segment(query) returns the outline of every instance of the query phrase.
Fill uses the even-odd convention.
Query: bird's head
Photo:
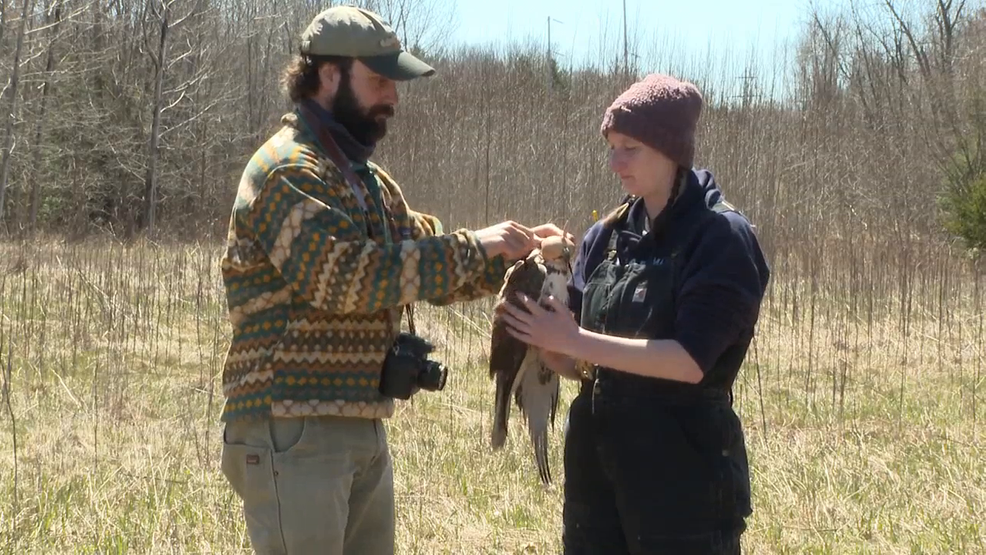
[[[575,251],[575,243],[565,237],[556,236],[552,236],[542,240],[540,248],[542,257],[547,261],[555,261],[570,264],[572,256]]]

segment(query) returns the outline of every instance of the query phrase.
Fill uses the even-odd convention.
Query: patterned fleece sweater
[[[393,415],[394,401],[378,393],[381,368],[387,352],[399,332],[403,306],[421,300],[437,305],[477,299],[498,292],[506,267],[502,257],[488,258],[471,230],[444,233],[438,218],[410,210],[397,184],[377,164],[367,164],[374,177],[365,191],[369,216],[365,218],[351,187],[326,155],[313,130],[318,121],[307,121],[297,110],[282,117],[283,127],[254,154],[243,172],[230,219],[226,249],[221,264],[233,336],[225,361],[222,382],[226,401],[221,420],[266,416],[340,415],[382,419]]]

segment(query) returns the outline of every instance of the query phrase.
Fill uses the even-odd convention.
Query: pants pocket
[[[224,433],[221,461],[221,470],[234,491],[242,502],[243,512],[252,546],[257,553],[268,554],[282,554],[286,552],[282,538],[279,505],[274,475],[271,449],[262,446],[231,442]]]
[[[272,418],[268,419],[271,442],[274,453],[285,453],[300,443],[304,437],[310,418],[308,417],[294,417],[290,418]]]

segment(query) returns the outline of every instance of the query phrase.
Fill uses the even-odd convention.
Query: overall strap
[[[613,260],[617,256],[617,252],[618,234],[616,229],[610,229],[609,232],[610,234],[606,250],[606,258],[609,260]]]
[[[618,237],[617,228],[625,222],[628,216],[630,208],[636,199],[635,197],[628,195],[620,202],[622,203],[606,217],[603,222],[603,229],[609,233],[607,247],[604,253],[605,260],[613,261],[617,256],[617,249]]]
[[[711,208],[713,212],[721,214],[728,212],[738,212],[738,209],[733,205],[724,199],[720,198],[712,208]]]

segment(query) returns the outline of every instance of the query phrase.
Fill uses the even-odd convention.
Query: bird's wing
[[[559,376],[546,365],[540,355],[540,349],[532,348],[530,354],[524,362],[526,367],[520,376],[516,394],[516,402],[527,420],[530,437],[540,478],[545,486],[552,482],[548,460],[548,426],[554,424],[559,397],[560,385]],[[551,294],[564,304],[568,304],[567,274],[554,272],[545,277],[543,290],[539,296],[541,301]]]
[[[523,360],[527,350],[527,344],[511,335],[507,330],[506,322],[497,314],[493,320],[489,369],[491,378],[501,371],[511,376],[516,374]],[[532,299],[538,299],[544,279],[544,270],[531,258],[516,263],[508,270],[498,298],[498,304],[509,303],[519,307],[523,306],[516,297],[518,292],[522,292]]]
[[[511,335],[498,310],[494,317],[492,333],[489,369],[490,375],[495,381],[494,417],[491,432],[491,446],[495,449],[501,448],[506,440],[511,398],[517,384],[516,379],[528,351],[527,344]],[[538,298],[544,277],[543,270],[537,263],[533,255],[526,260],[518,262],[508,270],[499,295],[499,304],[508,303],[521,306],[515,295],[521,291],[533,298]]]

